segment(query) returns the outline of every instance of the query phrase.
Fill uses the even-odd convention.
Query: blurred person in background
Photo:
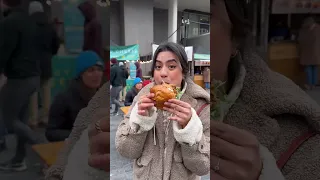
[[[252,39],[251,7],[248,1],[238,0],[213,0],[211,4],[210,46],[211,62],[211,96],[210,147],[210,163],[211,167],[210,178],[220,180],[268,180],[272,179],[283,180],[307,180],[320,179],[319,153],[320,149],[320,125],[320,105],[292,81],[280,74],[271,70],[264,59],[258,54]],[[221,91],[216,97],[220,100],[218,104],[213,104],[214,92]],[[218,107],[218,111],[214,111]]]
[[[10,133],[17,135],[17,142],[16,151],[13,158],[6,162],[0,163],[0,170],[9,171],[22,171],[28,169],[25,162],[26,152],[26,143],[35,144],[43,142],[30,128],[27,124],[29,117],[29,101],[32,94],[38,90],[40,82],[40,61],[37,57],[37,50],[35,40],[37,26],[27,12],[25,12],[19,8],[20,4],[20,0],[2,0],[0,6],[4,10],[5,18],[0,21],[0,56],[1,54],[0,68],[7,78],[7,82],[0,91],[0,105],[2,116],[0,119]]]
[[[46,136],[49,141],[64,141],[70,135],[73,125],[78,114],[80,110],[86,107],[88,103],[98,90],[101,86],[102,79],[104,67],[103,63],[101,59],[95,52],[91,51],[84,51],[77,57],[76,68],[76,77],[71,83],[69,87],[66,91],[59,94],[55,97],[50,109],[49,114],[49,119],[48,126],[46,130]]]
[[[120,107],[122,107],[122,105],[119,100],[120,96],[120,92],[122,91],[123,87],[124,74],[122,69],[119,66],[117,59],[113,58],[111,60],[111,66],[110,82],[112,87],[111,90],[111,102],[116,105],[115,106],[114,112],[111,113],[111,115],[118,115],[119,106]]]
[[[204,71],[203,72],[203,77],[205,85],[205,89],[210,89],[210,71],[209,67],[205,67]]]
[[[136,70],[136,77],[139,77],[140,79],[144,78],[142,76],[142,71],[140,62],[136,61],[138,62],[135,62]]]
[[[125,66],[123,62],[120,62],[119,65],[123,72],[124,79],[123,80],[123,88],[121,92],[120,93],[120,101],[125,101],[126,93],[126,80],[127,80],[129,76],[129,72],[128,72],[126,67]]]
[[[142,81],[141,79],[137,77],[134,81],[133,86],[127,93],[125,97],[125,100],[124,105],[127,106],[131,106],[132,103],[135,97],[139,92],[142,88]]]
[[[307,17],[304,21],[300,30],[298,39],[300,51],[300,64],[304,66],[305,70],[306,78],[307,76],[305,87],[308,90],[315,88],[318,83],[318,67],[320,64],[320,50],[319,52],[320,44],[320,25],[311,17]]]
[[[38,92],[34,93],[31,98],[31,114],[29,122],[29,125],[33,128],[38,126],[38,124],[42,124],[47,125],[47,118],[50,105],[51,101],[51,83],[50,83],[52,75],[52,71],[51,60],[53,55],[57,54],[60,45],[60,41],[53,25],[53,24],[49,23],[49,19],[45,13],[43,7],[41,3],[37,1],[32,1],[29,6],[29,14],[34,21],[35,21],[37,25],[36,30],[36,40],[35,40],[37,51],[36,55],[40,62],[41,72],[40,91],[43,111],[42,112],[41,117],[39,117],[38,108],[39,110],[38,101]]]
[[[84,26],[84,38],[83,51],[85,51],[90,50],[96,52],[103,59],[102,30],[101,24],[97,19],[96,10],[94,6],[92,5],[90,1],[85,1],[78,6],[78,7],[80,11],[81,11],[85,19]]]

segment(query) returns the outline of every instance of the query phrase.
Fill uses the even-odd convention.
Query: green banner
[[[195,52],[194,57],[194,59],[197,60],[210,60],[210,54],[196,54]]]
[[[110,58],[116,58],[118,60],[135,60],[133,61],[139,60],[140,56],[139,55],[139,45],[137,44],[133,45],[127,46],[111,46],[110,49]]]

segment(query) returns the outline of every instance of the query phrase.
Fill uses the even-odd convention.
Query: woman
[[[51,106],[49,114],[49,119],[48,126],[46,132],[46,136],[49,141],[63,141],[68,137],[71,132],[75,120],[80,110],[87,106],[88,103],[97,91],[101,86],[101,84],[103,73],[103,64],[99,56],[95,52],[91,51],[84,51],[78,56],[77,61],[76,79],[72,81],[69,87],[66,91],[59,94],[55,97],[54,101]]]
[[[308,18],[304,20],[302,27],[299,34],[299,39],[300,57],[300,64],[304,66],[305,70],[306,78],[307,76],[305,87],[307,90],[315,88],[318,83],[318,67],[320,64],[320,54],[318,48],[319,50],[320,44],[320,27],[318,23],[311,17],[308,17]]]
[[[134,159],[133,172],[133,180],[147,180],[151,179],[155,180],[159,179],[168,180],[193,180],[198,179],[209,172],[210,165],[209,160],[209,106],[207,106],[210,100],[209,95],[206,91],[189,79],[188,71],[187,56],[182,46],[174,43],[167,43],[159,46],[155,52],[152,68],[153,82],[142,89],[135,98],[128,113],[120,124],[116,134],[116,146],[117,150],[121,155],[130,159]],[[156,109],[152,98],[155,94],[149,93],[151,87],[156,84],[160,84],[163,82],[173,84],[182,89],[177,99],[172,99],[165,103],[166,107],[162,110]]]
[[[247,20],[245,1],[240,0],[230,1],[216,0],[211,2],[211,56],[214,60],[212,64],[212,76],[215,81],[225,81],[224,89],[227,94],[227,102],[222,105],[221,116],[216,119],[212,119],[210,131],[211,159],[211,178],[218,180],[265,180],[274,179],[281,180],[286,179],[291,180],[320,179],[319,167],[320,157],[318,153],[320,149],[320,136],[315,133],[304,134],[310,130],[312,132],[320,130],[320,107],[303,91],[291,81],[281,75],[270,70],[262,59],[253,50],[245,38],[250,36],[251,28]],[[299,142],[294,140],[298,137],[305,141],[302,145],[294,147],[290,144]],[[215,121],[222,118],[223,123]],[[289,153],[288,148],[294,151]]]
[[[142,88],[142,80],[139,78],[135,78],[133,85],[133,87],[129,90],[131,91],[127,92],[125,99],[124,105],[127,106],[131,106],[132,103],[135,97],[139,92]]]

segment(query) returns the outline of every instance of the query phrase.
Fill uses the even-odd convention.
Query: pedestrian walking
[[[0,164],[0,170],[22,171],[27,169],[27,167],[24,160],[26,156],[26,143],[28,142],[32,144],[41,143],[41,142],[37,136],[30,128],[27,124],[29,111],[29,101],[32,94],[38,90],[40,82],[40,62],[36,55],[37,51],[35,40],[37,26],[34,20],[25,12],[19,8],[20,4],[20,0],[1,0],[1,6],[5,11],[6,16],[0,23],[0,49],[1,59],[0,68],[7,78],[7,82],[0,91],[0,106],[2,114],[0,121],[4,122],[5,125],[9,132],[13,132],[17,137],[17,145],[14,157],[8,161]],[[43,8],[39,1],[38,8]]]
[[[102,58],[103,58],[102,32],[102,27],[100,22],[98,21],[95,7],[92,5],[90,1],[83,1],[85,2],[81,3],[78,7],[81,12],[83,15],[85,20],[84,25],[84,36],[83,51],[91,50],[95,52]]]
[[[136,63],[135,61],[136,71],[136,77],[140,77],[138,78],[143,79],[142,75],[142,71],[141,64],[137,61]]]
[[[320,25],[311,17],[307,17],[304,21],[300,30],[299,37],[298,37],[300,52],[300,64],[304,66],[305,70],[306,78],[307,76],[305,87],[308,90],[314,88],[318,83],[318,67],[320,64],[320,50],[319,52],[320,44]]]
[[[123,72],[123,88],[121,92],[120,93],[120,101],[125,101],[126,93],[127,93],[126,90],[126,80],[127,80],[129,76],[129,72],[128,72],[126,67],[125,66],[123,62],[120,62],[119,65]]]
[[[47,119],[50,106],[51,102],[51,87],[52,69],[51,60],[54,54],[55,56],[59,49],[60,41],[58,37],[57,33],[52,23],[49,23],[49,19],[43,9],[39,2],[34,1],[30,3],[29,10],[29,14],[36,23],[36,37],[35,41],[37,50],[36,56],[37,54],[38,61],[40,61],[41,73],[40,90],[32,94],[30,106],[31,112],[30,116],[29,125],[33,128],[37,127],[40,124],[46,125],[48,123]],[[42,112],[40,117],[39,111],[39,107],[38,100],[39,94],[41,98]]]
[[[123,81],[124,77],[122,69],[119,66],[117,59],[113,58],[111,60],[112,67],[111,68],[110,81],[112,86],[111,91],[111,100],[114,105],[115,103],[115,108],[113,113],[110,114],[114,115],[118,115],[118,111],[121,106],[122,108],[122,105],[119,100],[120,96],[120,93],[123,88]]]
[[[205,85],[205,89],[210,89],[210,68],[209,67],[205,67],[203,73],[203,77]]]

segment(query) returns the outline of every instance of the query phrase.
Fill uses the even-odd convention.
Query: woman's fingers
[[[101,169],[107,172],[110,172],[110,154],[92,154],[94,155],[90,155],[88,160],[88,164],[92,167],[99,169]]]
[[[210,146],[211,148],[210,153],[214,155],[215,154],[219,154],[219,156],[224,158],[225,159],[230,160],[235,162],[240,161],[242,156],[238,153],[243,154],[243,148],[237,145],[232,144],[220,138],[215,136],[211,136],[210,139]]]
[[[250,133],[249,132],[224,123],[213,121],[211,121],[210,124],[210,132],[211,134],[227,141],[233,144],[241,146],[246,146],[248,147],[255,146],[259,143],[256,142],[258,141],[255,136],[254,136]]]
[[[172,111],[179,111],[183,113],[186,112],[186,108],[185,107],[172,103],[166,102],[163,104],[167,107],[164,107],[164,109],[170,112],[175,113]]]
[[[236,165],[232,162],[219,157],[215,155],[211,155],[210,159],[211,171],[215,171],[216,174],[219,175],[224,178],[229,179],[238,179],[232,175],[235,173],[233,172],[237,170],[237,169]]]
[[[138,110],[145,110],[150,108],[154,106],[154,103],[141,103],[140,105],[139,103]]]
[[[168,102],[172,104],[174,104],[178,106],[180,106],[184,108],[191,108],[191,105],[189,103],[176,99],[169,99]]]
[[[94,136],[90,139],[90,153],[93,154],[103,154],[110,153],[110,132],[102,132]]]

